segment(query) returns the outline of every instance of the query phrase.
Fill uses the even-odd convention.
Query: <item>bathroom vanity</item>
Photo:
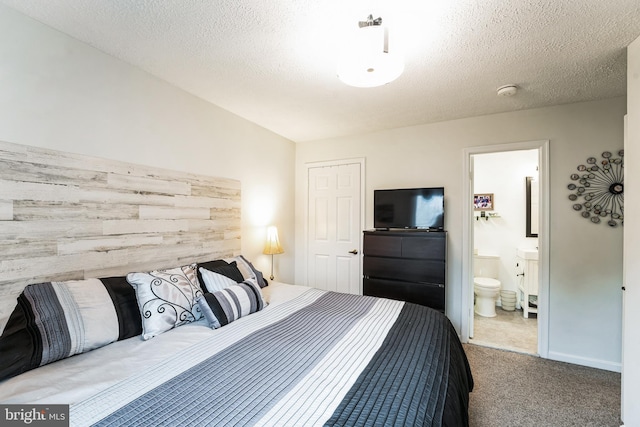
[[[530,313],[537,313],[537,301],[539,280],[538,271],[538,251],[535,249],[517,249],[516,258],[516,272],[518,288],[517,308],[522,308],[524,317],[528,318]]]
[[[446,236],[446,232],[413,231],[364,231],[363,260],[363,294],[367,295],[402,300],[427,306],[445,312]]]

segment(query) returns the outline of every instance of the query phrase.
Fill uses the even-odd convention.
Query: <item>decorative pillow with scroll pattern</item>
[[[127,275],[127,280],[135,289],[142,320],[142,339],[147,340],[176,327],[199,320],[202,314],[196,300],[203,293],[196,275],[197,263],[166,270],[159,270],[143,273],[131,273]]]

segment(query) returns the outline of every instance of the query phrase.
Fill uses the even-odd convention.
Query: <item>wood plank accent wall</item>
[[[241,248],[241,194],[239,181],[174,171],[14,144],[0,141],[0,327],[15,305],[15,299],[26,285],[31,283],[123,275],[129,272],[173,267],[190,263],[237,255]]]

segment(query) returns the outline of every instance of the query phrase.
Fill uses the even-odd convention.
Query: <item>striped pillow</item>
[[[235,257],[224,260],[232,264],[235,260],[238,269],[242,275],[244,280],[250,279],[254,279],[258,285],[262,288],[268,286],[267,282],[264,278],[262,273],[254,267],[252,263],[247,260],[244,256],[240,255]]]
[[[197,302],[210,327],[216,329],[228,324],[242,317],[256,312],[261,310],[267,305],[264,300],[262,294],[261,289],[255,280],[246,280],[244,282],[229,286],[221,290],[210,293],[206,293],[197,299]]]
[[[200,273],[201,275],[207,292],[213,292],[218,291],[230,286],[235,285],[239,282],[223,275],[203,268],[199,268]]]
[[[211,268],[204,266],[198,266],[204,268],[208,270],[225,276],[231,279],[236,283],[242,282],[246,278],[242,274],[237,265],[238,264],[234,261],[224,266],[211,267]]]
[[[109,344],[141,333],[141,319],[133,289],[122,276],[113,278],[77,280],[64,282],[50,282],[28,285],[18,298],[18,303],[11,315],[0,339],[0,381],[47,364]]]
[[[200,284],[202,285],[205,292],[208,290],[204,286],[204,280],[201,273],[202,268],[216,273],[221,274],[229,278],[234,280],[234,284],[240,282],[241,282],[245,279],[237,266],[237,262],[235,261],[228,263],[223,260],[216,260],[202,263],[198,263],[197,276]]]

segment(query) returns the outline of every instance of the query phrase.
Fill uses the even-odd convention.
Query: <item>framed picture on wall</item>
[[[486,193],[482,194],[474,194],[474,211],[487,211],[494,210],[494,197],[493,193]]]

